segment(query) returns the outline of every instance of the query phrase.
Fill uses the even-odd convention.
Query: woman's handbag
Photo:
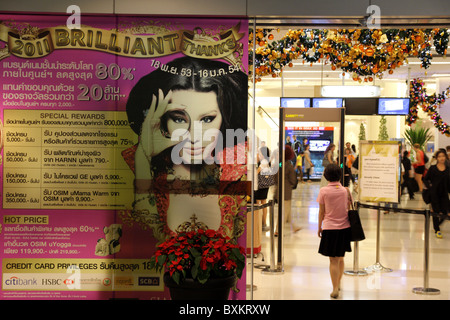
[[[264,189],[268,188],[273,185],[275,185],[275,174],[263,174],[262,172],[258,174],[258,189]]]
[[[348,216],[351,228],[351,241],[361,241],[365,239],[365,235],[362,226],[358,210],[355,210],[355,209],[349,192],[347,188],[348,198],[348,199],[351,205],[351,209],[348,210]]]

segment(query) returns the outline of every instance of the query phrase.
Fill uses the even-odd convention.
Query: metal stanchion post
[[[381,215],[380,210],[379,208],[377,211],[377,227],[376,248],[376,262],[374,265],[364,268],[365,271],[370,272],[392,272],[393,270],[389,268],[384,267],[380,262],[380,213]]]
[[[412,289],[413,293],[427,295],[436,295],[440,294],[440,290],[439,289],[429,288],[428,286],[429,274],[428,275],[429,269],[429,240],[430,218],[430,210],[427,209],[425,212],[425,229],[424,234],[425,232],[424,250],[425,254],[424,259],[424,286],[422,287],[417,287]]]
[[[263,275],[264,274],[282,274],[284,271],[275,267],[275,256],[274,225],[274,202],[275,201],[271,200],[270,211],[270,262],[270,266],[262,270]]]
[[[359,256],[358,241],[355,241],[354,244],[353,255],[354,253],[353,270],[349,270],[344,272],[344,274],[354,276],[365,276],[369,274],[367,272],[363,270],[359,270],[359,261],[358,263]]]

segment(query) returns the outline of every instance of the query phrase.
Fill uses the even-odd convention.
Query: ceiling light
[[[342,73],[339,74],[339,78],[342,79],[342,78],[347,79],[351,79],[350,74],[351,73],[346,72],[342,74]]]
[[[354,86],[348,85],[350,86],[322,86],[321,91],[321,95],[324,97],[380,97],[380,86]]]
[[[450,62],[434,61],[433,60],[432,65],[445,65],[450,64]],[[423,63],[419,61],[411,61],[406,64],[413,65],[420,65]]]

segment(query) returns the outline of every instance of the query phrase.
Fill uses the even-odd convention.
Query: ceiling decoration
[[[428,115],[439,132],[449,137],[450,137],[450,126],[445,122],[444,122],[439,113],[439,108],[450,96],[450,87],[447,87],[445,90],[438,94],[427,95],[426,90],[424,87],[424,82],[420,79],[414,79],[410,84],[410,110],[408,115],[406,118],[406,124],[410,126],[418,120],[418,108],[421,107],[424,112]]]
[[[449,34],[446,28],[437,28],[433,29],[308,29],[290,30],[279,40],[274,39],[274,29],[256,29],[255,76],[257,83],[265,76],[279,77],[286,67],[292,67],[294,60],[301,60],[305,65],[323,61],[324,64],[330,65],[332,70],[340,70],[344,73],[349,73],[354,81],[363,82],[370,82],[377,78],[382,79],[385,73],[393,74],[395,69],[408,62],[409,57],[420,58],[421,68],[428,69],[432,62],[432,45],[438,55],[446,56],[447,52]],[[249,33],[250,48],[249,55],[249,65],[253,65],[253,29]],[[250,76],[253,68],[250,68]]]

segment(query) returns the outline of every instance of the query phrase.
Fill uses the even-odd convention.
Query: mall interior
[[[280,108],[282,99],[294,98],[293,102],[306,99],[313,104],[313,98],[325,98],[324,88],[332,85],[342,90],[327,97],[350,99],[368,87],[376,89],[363,98],[402,98],[409,100],[411,82],[421,78],[427,95],[444,92],[450,85],[450,59],[446,51],[444,55],[437,53],[434,44],[431,48],[432,60],[429,68],[423,68],[421,58],[412,55],[392,72],[385,71],[381,78],[376,77],[355,82],[352,73],[333,68],[327,59],[310,62],[299,57],[282,67],[276,73],[258,74],[255,65],[253,70],[254,76],[249,76],[249,92],[248,111],[249,127],[255,130],[259,146],[263,141],[270,151],[274,153],[286,135],[308,137],[308,132],[330,127],[334,134],[326,138],[338,146],[334,156],[339,156],[339,148],[348,142],[355,147],[358,155],[360,140],[379,140],[380,127],[383,122],[388,136],[385,140],[401,142],[403,151],[412,149],[404,133],[411,128],[429,129],[431,137],[424,147],[430,160],[436,150],[450,146],[450,138],[440,132],[428,114],[419,108],[417,121],[410,127],[406,122],[407,114],[388,114],[383,116],[374,112],[363,112],[359,114],[347,114],[340,122],[306,121],[280,122]],[[253,34],[249,33],[249,64],[252,68],[252,51],[282,39],[293,30],[307,31],[312,30],[360,29],[365,27],[368,5],[376,5],[381,11],[379,19],[381,29],[432,29],[450,27],[450,8],[445,1],[386,1],[341,1],[323,0],[314,2],[290,0],[272,1],[263,0],[195,1],[195,5],[181,0],[172,0],[168,2],[139,0],[61,1],[2,1],[0,11],[23,12],[64,12],[69,4],[79,4],[83,12],[175,16],[211,16],[248,17],[249,29],[264,33],[262,43],[254,41]],[[359,211],[366,239],[352,245],[352,252],[345,255],[345,271],[338,300],[450,300],[450,219],[441,224],[441,237],[435,234],[432,224],[426,225],[424,215],[415,212],[429,208],[418,191],[411,200],[405,189],[395,210],[361,207]],[[302,170],[297,187],[292,194],[291,222],[281,224],[282,236],[275,236],[278,219],[278,205],[273,203],[273,221],[270,206],[265,206],[265,222],[258,202],[250,207],[247,224],[247,243],[253,243],[253,250],[247,256],[246,280],[247,284],[246,299],[251,300],[330,300],[329,259],[317,253],[320,240],[317,234],[319,211],[317,199],[320,188],[320,176],[317,172],[309,181]],[[439,112],[444,121],[450,121],[450,100],[440,104]],[[357,181],[348,183],[354,199],[358,199]],[[423,287],[438,289],[438,292],[420,293],[413,289]],[[273,199],[274,191],[270,189],[265,204]],[[344,86],[355,86],[353,90],[343,91]]]

